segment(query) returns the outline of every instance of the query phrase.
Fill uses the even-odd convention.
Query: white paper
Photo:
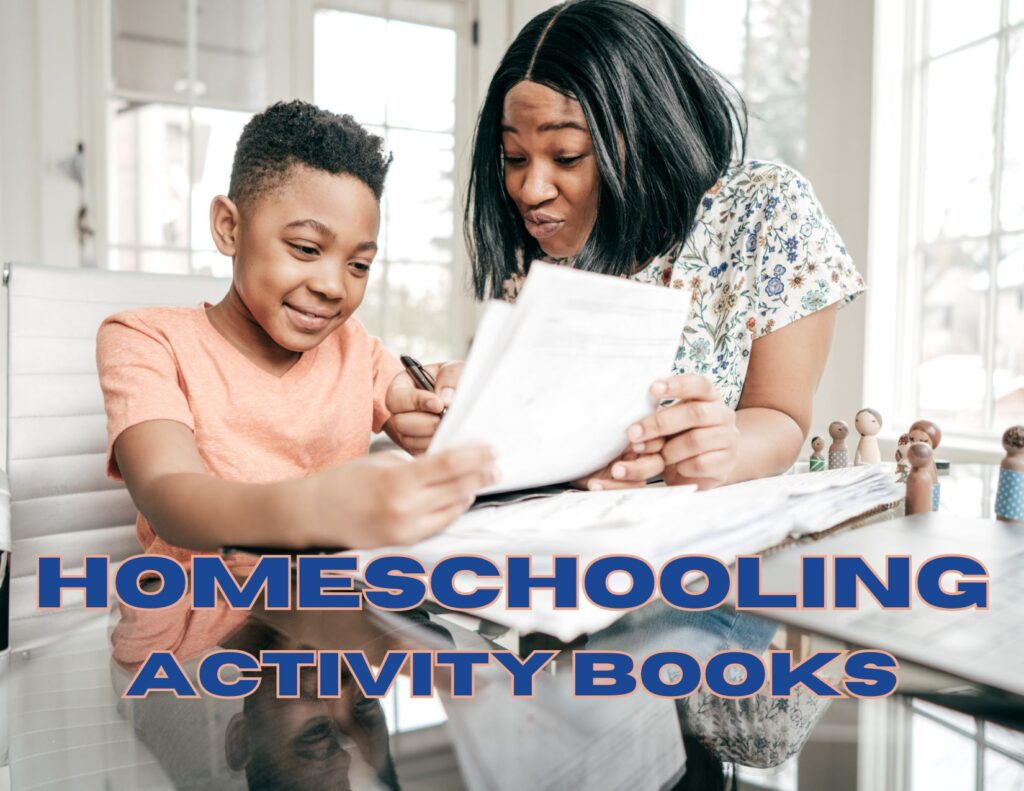
[[[411,547],[393,547],[361,552],[362,566],[374,556],[399,553],[416,557],[428,570],[445,556],[474,554],[488,558],[504,572],[506,555],[531,555],[533,574],[551,574],[555,555],[578,555],[580,577],[590,561],[603,555],[629,554],[642,558],[657,570],[675,555],[706,554],[731,564],[737,555],[759,553],[791,537],[812,534],[834,526],[875,507],[892,503],[903,495],[893,472],[880,465],[769,478],[696,493],[692,487],[654,486],[624,491],[569,492],[542,499],[471,511],[458,519],[446,530]],[[578,609],[555,609],[550,590],[535,590],[530,610],[508,610],[504,596],[472,614],[523,632],[544,632],[565,641],[606,628],[625,613],[599,608],[580,593]]]
[[[515,306],[494,302],[487,307],[470,352],[459,388],[431,443],[430,452],[483,443],[495,448],[502,481],[484,492],[509,491],[578,479],[613,461],[628,445],[626,428],[654,411],[657,405],[648,390],[653,381],[670,373],[689,299],[687,292],[535,262]]]

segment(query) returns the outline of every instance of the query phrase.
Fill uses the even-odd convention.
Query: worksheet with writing
[[[506,491],[578,479],[605,466],[627,448],[626,428],[654,411],[657,405],[648,388],[657,378],[669,376],[688,308],[688,292],[535,262],[516,304],[490,303],[482,320],[457,393],[430,446],[430,452],[485,443],[496,449],[502,480],[486,492]]]

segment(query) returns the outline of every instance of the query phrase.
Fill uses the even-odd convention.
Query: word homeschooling
[[[383,610],[402,611],[419,607],[427,598],[447,609],[468,611],[501,604],[508,609],[530,609],[534,591],[546,591],[553,609],[578,609],[581,595],[598,607],[627,611],[643,606],[657,595],[673,608],[695,612],[724,604],[735,588],[732,604],[738,609],[812,608],[857,609],[862,588],[884,609],[910,609],[914,592],[923,604],[949,610],[988,608],[989,580],[985,565],[970,556],[950,554],[931,557],[914,569],[911,556],[889,556],[881,575],[860,556],[804,556],[798,592],[764,592],[761,587],[761,556],[740,556],[732,568],[716,558],[697,554],[674,557],[657,570],[639,557],[609,554],[590,561],[582,570],[578,556],[554,556],[549,574],[534,573],[530,555],[507,555],[502,569],[492,560],[471,554],[445,557],[427,570],[420,561],[405,555],[378,555],[361,568],[354,555],[263,556],[244,580],[237,579],[220,556],[194,555],[190,572],[172,557],[140,554],[123,562],[114,574],[114,592],[123,605],[142,610],[164,609],[187,599],[194,610],[226,606],[250,610],[262,596],[266,609],[354,610],[367,605]],[[319,697],[337,697],[342,673],[349,673],[368,698],[386,695],[401,672],[409,673],[414,695],[432,695],[436,668],[450,667],[450,683],[445,686],[452,698],[472,696],[475,667],[496,663],[510,674],[512,696],[532,696],[534,676],[556,656],[556,651],[536,651],[523,660],[509,651],[392,651],[374,663],[361,651],[262,651],[259,659],[243,651],[221,650],[205,655],[192,682],[171,652],[154,651],[138,671],[124,696],[144,697],[151,692],[169,691],[181,697],[195,697],[200,690],[218,697],[243,697],[254,692],[261,679],[244,677],[225,682],[221,670],[249,671],[275,667],[278,696],[294,696],[302,667],[317,668]],[[771,697],[788,697],[800,684],[820,697],[879,697],[893,693],[897,684],[897,660],[885,651],[822,651],[797,662],[790,651],[773,651],[763,658],[747,651],[726,650],[702,662],[682,651],[661,651],[636,662],[630,655],[614,651],[576,651],[573,656],[574,689],[578,696],[628,695],[640,686],[653,696],[686,697],[703,683],[712,694],[733,698],[750,697],[768,685]],[[38,606],[42,609],[61,609],[65,589],[83,588],[86,609],[109,607],[110,563],[106,556],[86,556],[83,574],[65,574],[61,556],[38,557]],[[840,656],[844,663],[841,689],[816,674]],[[141,582],[154,577],[162,582],[156,589]]]

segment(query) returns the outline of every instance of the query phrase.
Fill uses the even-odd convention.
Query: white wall
[[[874,32],[874,3],[869,0],[854,3],[843,0],[812,0],[809,41],[807,152],[804,171],[862,274],[867,272],[869,228],[869,177],[871,169],[872,63]],[[812,434],[827,436],[828,423],[840,418],[852,424],[856,411],[871,404],[863,404],[865,311],[871,293],[870,284],[868,294],[841,311],[829,363],[816,398]]]

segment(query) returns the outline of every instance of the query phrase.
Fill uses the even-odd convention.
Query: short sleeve
[[[404,370],[402,364],[391,352],[387,350],[378,338],[371,336],[371,359],[373,370],[373,416],[372,429],[374,433],[380,432],[391,415],[386,406],[386,395],[391,383],[398,374]]]
[[[113,444],[121,433],[132,426],[151,420],[172,420],[182,423],[194,432],[194,419],[184,392],[181,388],[175,356],[167,338],[136,315],[124,313],[106,318],[97,334],[97,365],[107,418],[107,476],[115,480],[123,480],[113,453]]]
[[[744,255],[755,257],[749,270],[755,273],[753,331],[757,338],[835,303],[845,306],[865,289],[864,280],[855,267],[841,238],[814,194],[809,182],[798,173],[784,166],[754,163],[751,184],[753,190],[744,214],[741,235]]]

